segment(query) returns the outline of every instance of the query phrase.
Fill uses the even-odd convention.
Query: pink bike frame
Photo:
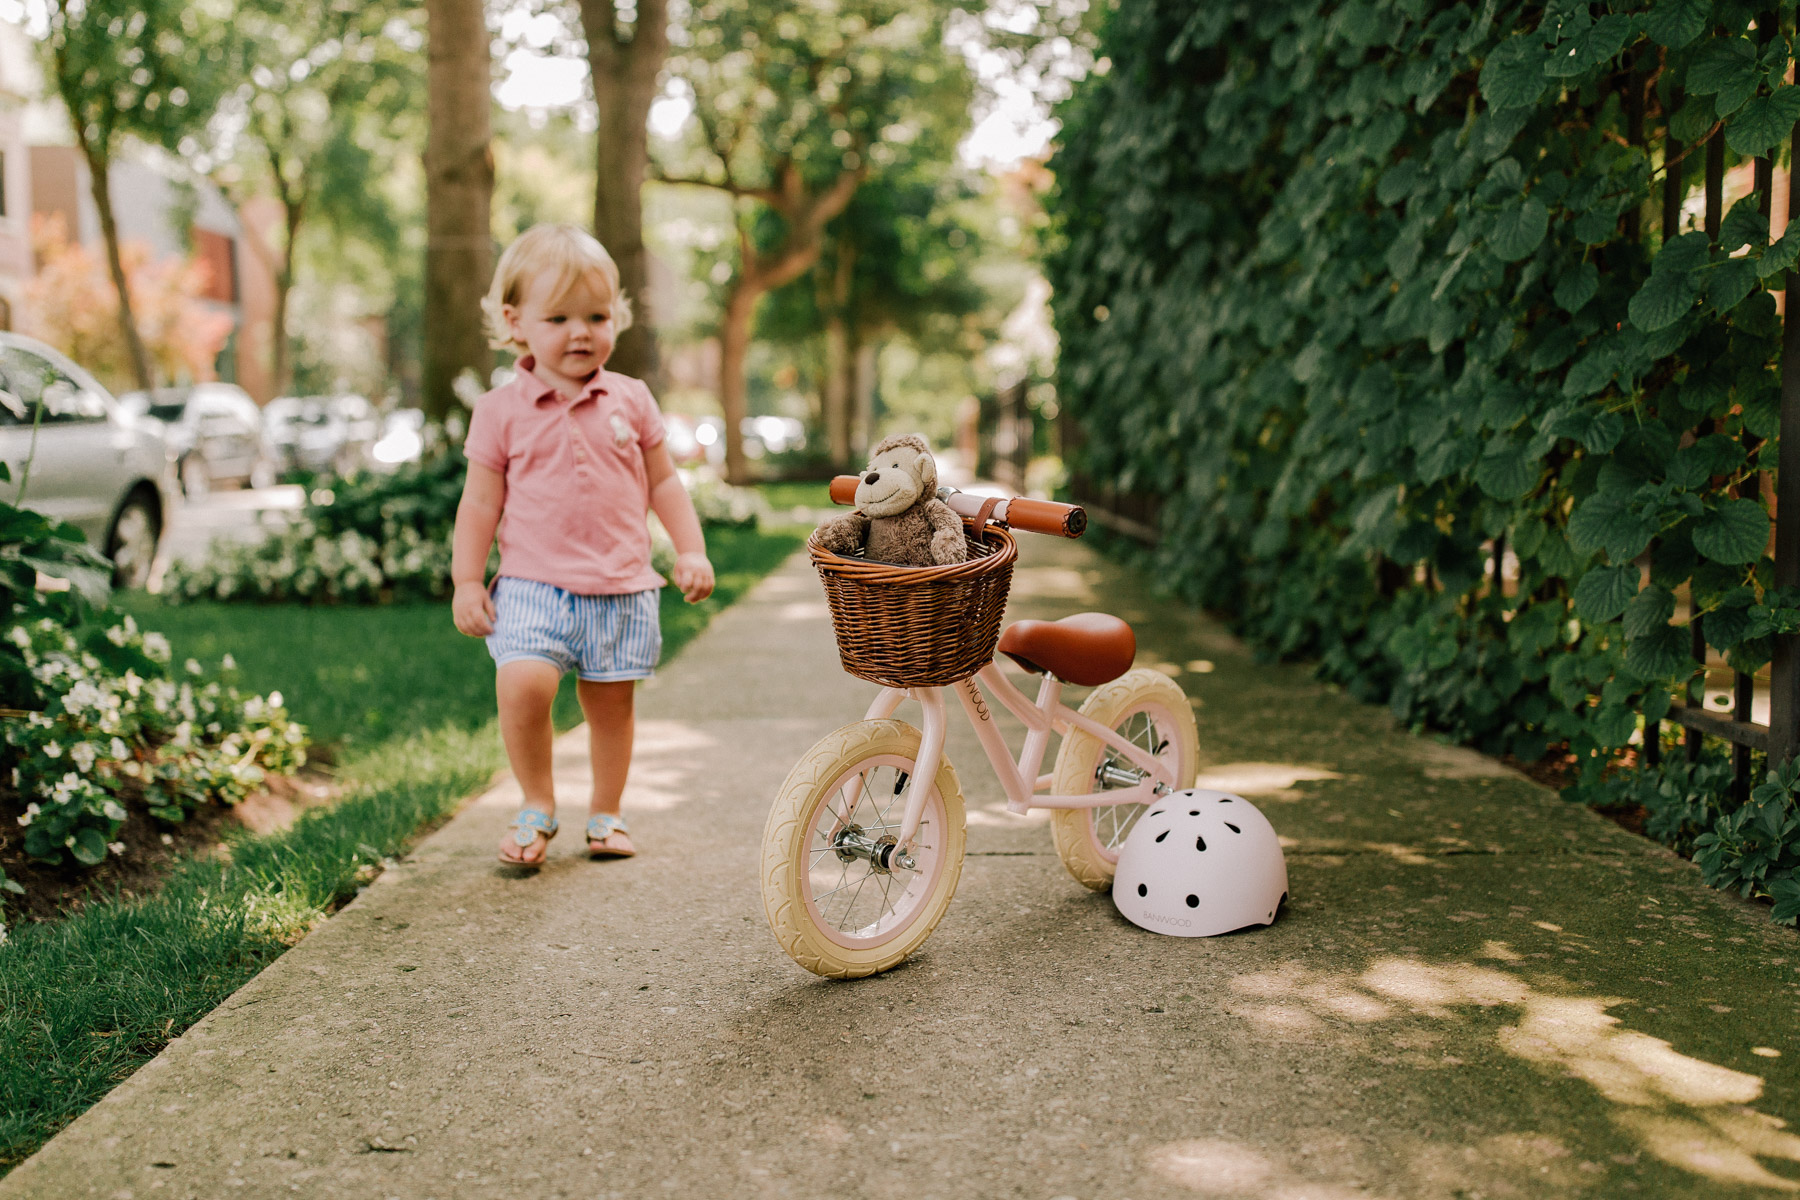
[[[1003,676],[996,662],[991,662],[976,675],[952,685],[1008,797],[1008,810],[1022,815],[1034,808],[1077,809],[1149,802],[1177,785],[1172,775],[1156,757],[1061,702],[1062,681],[1045,675],[1035,703]],[[1038,794],[1038,789],[1050,787],[1051,775],[1039,774],[1052,732],[1066,736],[1074,727],[1103,741],[1148,775],[1142,782],[1127,788],[1074,795]],[[917,833],[927,793],[942,761],[947,723],[943,688],[884,688],[868,709],[864,719],[889,718],[908,697],[918,700],[923,710],[922,744],[910,781],[898,844],[907,848]],[[1004,706],[1027,727],[1026,737],[1016,764],[992,716],[980,683],[985,683]]]

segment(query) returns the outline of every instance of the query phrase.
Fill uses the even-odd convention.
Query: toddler
[[[501,862],[540,866],[557,827],[552,770],[552,704],[564,672],[577,672],[579,700],[588,725],[593,782],[586,833],[589,856],[628,856],[636,852],[619,811],[634,738],[634,681],[651,676],[660,652],[659,576],[652,568],[646,508],[655,510],[679,552],[671,579],[690,603],[707,598],[715,585],[699,522],[666,448],[660,410],[644,383],[603,367],[631,313],[613,260],[595,238],[572,226],[536,225],[504,251],[483,305],[493,346],[522,352],[512,381],[483,395],[475,407],[465,445],[469,471],[456,517],[452,565],[454,622],[465,635],[484,637],[497,666],[497,696],[501,734],[525,803],[500,845]],[[491,589],[483,584],[484,569],[497,531],[502,559]]]

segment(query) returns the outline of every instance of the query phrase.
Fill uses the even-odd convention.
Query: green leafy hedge
[[[1248,638],[1269,652],[1319,659],[1324,674],[1407,719],[1528,760],[1563,742],[1581,758],[1580,798],[1619,798],[1611,770],[1645,717],[1658,720],[1692,677],[1686,597],[1705,614],[1706,639],[1746,671],[1769,660],[1772,634],[1800,628],[1800,597],[1775,592],[1760,472],[1774,469],[1778,420],[1780,323],[1773,295],[1800,254],[1800,232],[1771,245],[1757,194],[1731,205],[1716,240],[1694,227],[1709,139],[1723,139],[1725,163],[1783,148],[1800,108],[1800,89],[1785,82],[1795,6],[1781,5],[1776,29],[1752,26],[1763,5],[1684,0],[1629,4],[1137,0],[1112,12],[1101,38],[1106,64],[1066,101],[1050,205],[1058,234],[1048,260],[1061,343],[1060,400],[1086,433],[1078,469],[1123,489],[1162,496],[1160,567],[1189,598],[1234,613]],[[1665,173],[1673,168],[1686,212],[1666,244],[1660,232]],[[1516,554],[1518,582],[1495,588],[1492,561]]]

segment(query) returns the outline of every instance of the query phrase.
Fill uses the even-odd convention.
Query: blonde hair
[[[633,324],[629,300],[622,291],[618,266],[598,240],[580,228],[565,224],[538,224],[517,237],[501,255],[489,291],[481,301],[491,348],[522,350],[525,346],[513,337],[504,318],[503,306],[519,306],[527,281],[548,274],[553,285],[549,298],[553,302],[562,298],[582,279],[598,276],[613,299],[614,330],[622,332]]]

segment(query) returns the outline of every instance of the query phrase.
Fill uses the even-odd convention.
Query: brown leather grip
[[[1082,507],[1022,497],[1009,501],[1005,518],[1007,525],[1014,529],[1071,538],[1080,537],[1085,531],[1088,519]]]
[[[851,475],[840,475],[832,478],[830,485],[830,498],[833,503],[846,506],[855,504],[855,492],[861,480],[861,476]]]

